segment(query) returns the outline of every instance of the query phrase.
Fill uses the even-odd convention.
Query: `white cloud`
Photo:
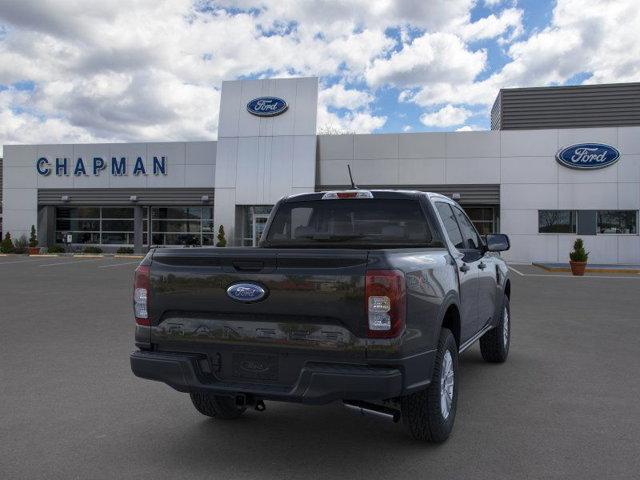
[[[355,89],[346,89],[343,84],[337,83],[328,88],[324,89],[319,92],[319,103],[336,108],[344,108],[352,110],[363,108],[370,104],[374,99],[373,95],[367,92]]]
[[[352,112],[347,112],[343,117],[327,110],[325,106],[320,105],[318,111],[318,119],[317,123],[319,132],[364,133],[370,133],[384,126],[387,120],[387,116],[378,116],[366,111]]]
[[[401,87],[409,87],[437,82],[453,82],[460,83],[472,81],[484,69],[486,62],[486,50],[471,51],[458,36],[451,33],[426,33],[413,40],[411,44],[404,45],[403,49],[394,53],[388,58],[379,58],[373,61],[372,66],[366,71],[366,78],[369,84],[376,86],[384,84],[390,84]]]
[[[386,122],[386,116],[378,116],[371,113],[369,108],[370,104],[374,100],[374,96],[367,92],[355,89],[346,89],[343,84],[338,83],[319,91],[318,122],[318,133],[369,133],[384,126]],[[340,115],[329,109],[347,109],[347,113]]]
[[[456,132],[464,132],[479,131],[484,130],[484,129],[476,125],[466,125],[457,129],[456,128]]]
[[[320,92],[319,123],[336,123],[342,128],[364,132],[382,128],[390,114],[370,107],[392,86],[401,90],[398,103],[411,102],[430,111],[447,108],[486,113],[501,87],[562,84],[581,72],[591,75],[587,82],[640,81],[640,42],[636,41],[640,26],[640,11],[635,0],[556,0],[550,24],[527,35],[522,26],[523,9],[512,0],[484,0],[494,13],[471,22],[471,12],[478,0],[318,0],[312,4],[295,0],[152,0],[99,2],[23,0],[0,3],[0,84],[6,87],[0,93],[0,144],[104,140],[136,141],[216,139],[220,81],[239,77],[317,75],[327,87]],[[507,59],[503,67],[491,73],[487,50],[474,43],[479,40],[497,42]],[[26,81],[33,82],[33,90],[25,91],[10,85]],[[349,112],[341,117],[331,109],[345,109]],[[434,122],[451,122],[444,113]],[[358,89],[347,89],[344,85],[359,85]]]
[[[640,42],[635,41],[640,30],[640,10],[634,0],[621,0],[607,3],[605,8],[600,0],[558,0],[553,12],[552,22],[549,26],[525,39],[512,44],[506,52],[510,59],[502,68],[481,81],[473,79],[462,82],[445,81],[441,82],[424,82],[417,91],[405,96],[404,100],[412,101],[421,106],[428,107],[445,103],[483,105],[488,108],[494,101],[500,88],[562,84],[578,74],[587,73],[591,75],[585,83],[627,82],[640,80],[640,63],[635,60],[640,57]]]
[[[410,125],[405,125],[402,127],[402,131],[405,132],[409,132],[413,130],[413,127]]]
[[[487,7],[491,8],[499,5],[505,1],[506,0],[484,0],[484,5]]]
[[[420,120],[425,126],[444,127],[448,127],[463,124],[473,113],[465,108],[455,107],[452,105],[446,105],[446,106],[435,112],[427,114],[427,113],[421,115]]]
[[[501,11],[498,16],[492,14],[473,23],[470,23],[459,29],[459,33],[462,38],[466,40],[478,40],[494,38],[509,32],[508,40],[512,40],[521,35],[524,31],[522,22],[523,16],[523,10],[515,8],[510,8]]]

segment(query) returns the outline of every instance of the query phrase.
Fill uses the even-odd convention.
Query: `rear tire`
[[[401,410],[403,423],[411,436],[417,440],[438,443],[445,441],[450,434],[453,428],[456,412],[458,393],[458,348],[452,332],[447,329],[442,329],[439,340],[433,373],[430,385],[424,390],[402,397],[401,402]]]
[[[215,395],[208,393],[198,392],[194,392],[189,394],[192,402],[197,411],[206,416],[227,420],[239,418],[245,411],[247,407],[238,407],[233,397]]]
[[[505,294],[503,305],[501,312],[500,319],[495,327],[480,338],[480,347],[482,356],[485,361],[492,363],[502,363],[506,361],[509,352],[511,331],[511,320],[509,299]]]

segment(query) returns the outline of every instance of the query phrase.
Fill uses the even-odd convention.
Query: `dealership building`
[[[213,245],[219,226],[223,224],[229,244],[251,246],[257,243],[271,208],[280,197],[304,192],[348,188],[348,164],[360,188],[388,188],[440,192],[459,201],[482,234],[501,231],[511,236],[512,248],[503,255],[512,262],[566,262],[575,237],[583,237],[592,263],[640,264],[638,213],[640,206],[640,83],[512,89],[501,90],[492,109],[491,131],[376,134],[316,135],[318,78],[291,78],[223,82],[217,141],[92,144],[5,145],[0,170],[2,186],[2,230],[17,238],[36,226],[41,247],[69,241],[72,249],[95,244],[109,252],[126,245],[142,252],[153,245]]]

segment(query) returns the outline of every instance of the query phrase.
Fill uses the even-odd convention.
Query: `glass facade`
[[[485,235],[495,233],[498,231],[496,214],[497,208],[491,207],[484,207],[462,206],[464,210],[480,234],[481,235]]]
[[[240,207],[240,230],[241,246],[256,246],[264,229],[268,217],[273,207],[272,205],[254,205],[252,206],[244,206]]]
[[[538,213],[538,229],[539,233],[576,233],[577,224],[576,220],[577,216],[575,211],[567,210],[540,210]]]
[[[80,244],[111,245],[134,245],[134,207],[56,207],[56,224],[55,233],[56,243],[64,243],[64,235],[71,235],[71,243]],[[146,209],[144,218],[146,223]]]
[[[629,210],[605,210],[597,212],[597,234],[638,234],[637,223],[637,211]]]
[[[55,233],[56,243],[64,243],[65,235],[71,235],[72,244],[113,245],[134,246],[134,207],[56,207],[56,226]],[[189,206],[187,207],[143,207],[143,244],[148,245],[151,238],[151,245],[178,245],[189,246],[214,245],[213,207]]]
[[[151,213],[151,245],[211,246],[215,245],[213,215],[213,207],[187,206],[189,207],[150,207]]]
[[[563,233],[584,235],[617,234],[638,235],[637,223],[638,219],[638,212],[634,210],[539,210],[538,215],[539,225],[538,229],[539,233]]]

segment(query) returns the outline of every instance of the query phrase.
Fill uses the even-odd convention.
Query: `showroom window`
[[[576,233],[576,228],[577,224],[576,219],[576,212],[571,210],[540,210],[538,213],[539,233]]]
[[[134,207],[56,207],[56,243],[64,243],[64,235],[71,234],[73,244],[79,244],[134,245]]]
[[[214,240],[213,207],[206,207],[187,206],[189,207],[151,207],[151,233],[152,245],[213,246]]]
[[[472,207],[464,206],[463,209],[481,235],[485,235],[497,232],[495,211],[493,207]]]
[[[637,234],[637,211],[629,210],[603,210],[597,212],[597,234]]]

